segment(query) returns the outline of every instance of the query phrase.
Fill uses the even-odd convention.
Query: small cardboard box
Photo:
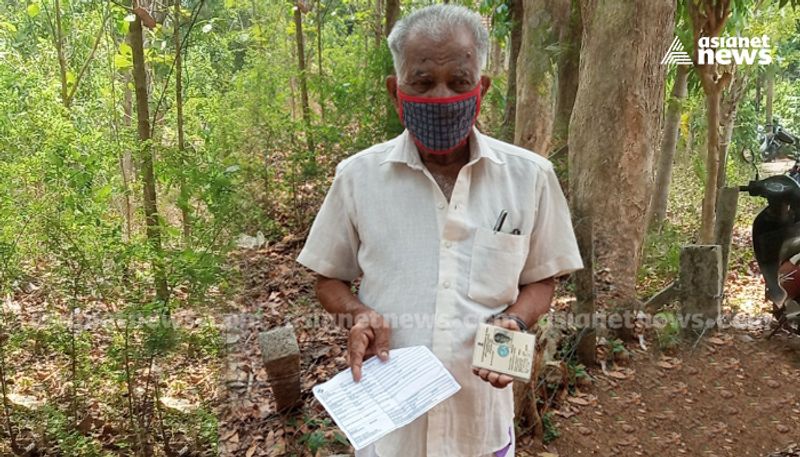
[[[535,347],[535,335],[527,333],[510,330],[502,327],[481,323],[476,334],[472,366],[478,368],[483,368],[510,376],[521,381],[530,381]]]

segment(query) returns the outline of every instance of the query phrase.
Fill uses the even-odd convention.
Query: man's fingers
[[[349,364],[352,370],[353,378],[355,382],[361,381],[361,369],[365,353],[370,341],[374,336],[369,328],[357,325],[351,329],[350,336],[348,340],[348,352]]]
[[[375,352],[382,361],[388,360],[389,356],[391,329],[385,321],[381,318],[378,322],[374,322],[372,327],[375,334],[375,345],[374,343]]]
[[[489,382],[488,381],[488,376],[490,372],[491,371],[484,369],[479,369],[477,373],[478,376],[485,381]]]
[[[351,369],[354,382],[360,382],[362,375],[361,371],[362,365],[362,363],[360,358],[358,362],[353,362],[351,365]]]
[[[478,376],[485,381],[489,383],[494,387],[499,388],[503,388],[514,381],[512,377],[485,369],[472,368],[473,373]]]
[[[494,387],[500,388],[504,388],[505,387],[512,382],[513,382],[513,378],[507,375],[501,374],[500,374],[496,383],[493,383]]]
[[[511,330],[516,331],[520,331],[519,325],[514,320],[508,319],[499,319],[494,322],[495,325]]]

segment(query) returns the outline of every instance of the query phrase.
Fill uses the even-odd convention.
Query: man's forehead
[[[404,50],[405,60],[409,66],[412,73],[423,71],[420,67],[428,67],[432,65],[441,65],[451,63],[458,63],[459,67],[456,71],[471,73],[469,67],[477,63],[477,46],[471,34],[464,29],[457,29],[450,32],[437,35],[426,33],[414,34],[408,41]]]

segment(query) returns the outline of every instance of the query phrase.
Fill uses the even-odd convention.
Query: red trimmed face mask
[[[449,97],[433,98],[413,96],[404,93],[398,89],[397,94],[399,102],[399,117],[404,126],[409,132],[414,142],[420,151],[433,154],[447,154],[452,152],[465,144],[480,111],[481,91],[482,87],[480,83],[469,92]]]

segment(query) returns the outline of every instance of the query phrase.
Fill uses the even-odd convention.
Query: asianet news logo
[[[697,61],[698,65],[716,64],[727,65],[734,63],[738,65],[769,65],[772,61],[772,55],[768,35],[757,37],[727,36],[723,37],[702,37],[697,40]],[[676,36],[660,64],[669,64],[688,65],[692,63],[692,59],[686,51],[679,39]]]

